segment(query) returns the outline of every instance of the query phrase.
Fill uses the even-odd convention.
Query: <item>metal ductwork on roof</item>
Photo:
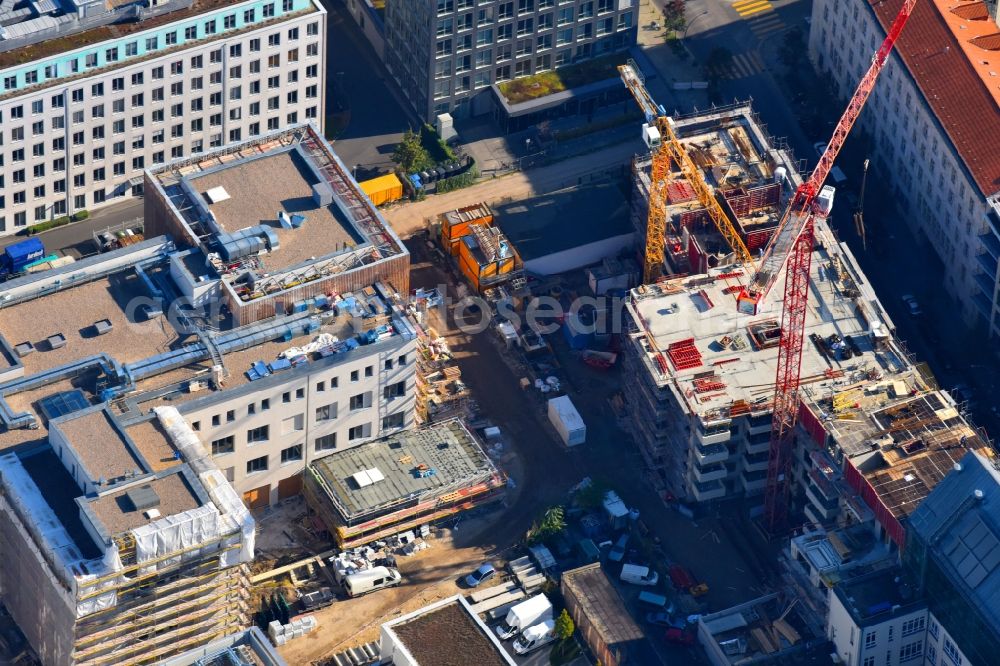
[[[224,261],[233,261],[245,257],[259,254],[265,250],[272,251],[278,249],[279,243],[277,234],[271,229],[261,225],[244,229],[231,234],[223,234],[218,237],[220,255]]]

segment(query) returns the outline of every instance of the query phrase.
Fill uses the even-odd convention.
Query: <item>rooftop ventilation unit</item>
[[[376,468],[372,468],[367,470],[363,470],[351,476],[360,489],[374,484],[385,479],[384,475]]]
[[[217,186],[206,191],[205,195],[209,202],[209,203],[214,204],[227,200],[231,198],[223,186]]]
[[[137,488],[132,489],[126,492],[126,496],[129,498],[136,511],[144,511],[160,506],[160,499],[153,488],[148,484]]]

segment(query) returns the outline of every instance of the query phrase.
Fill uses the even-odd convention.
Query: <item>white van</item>
[[[524,630],[520,636],[514,641],[513,648],[516,654],[523,655],[550,643],[555,640],[555,624],[554,620],[550,619],[544,622],[531,626]]]
[[[551,619],[552,605],[544,594],[539,594],[510,608],[503,622],[495,628],[497,636],[504,640],[512,637],[519,631],[546,619]]]
[[[653,586],[657,584],[658,580],[658,573],[648,567],[631,564],[624,564],[619,578],[624,582],[644,586]]]
[[[383,566],[365,570],[345,576],[343,582],[346,593],[351,597],[357,597],[376,590],[395,586],[401,583],[401,575],[398,570]]]

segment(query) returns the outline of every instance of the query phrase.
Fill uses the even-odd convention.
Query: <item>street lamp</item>
[[[705,9],[692,20],[692,21],[688,23],[682,36],[682,39],[686,37],[689,31],[697,21],[710,13],[709,10]]]

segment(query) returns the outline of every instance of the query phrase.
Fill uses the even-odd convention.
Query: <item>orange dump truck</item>
[[[493,213],[489,206],[483,202],[466,207],[440,214],[438,218],[441,230],[441,240],[443,248],[450,254],[457,257],[460,251],[460,245],[462,237],[468,234],[470,225],[480,225],[491,226],[493,222]]]

